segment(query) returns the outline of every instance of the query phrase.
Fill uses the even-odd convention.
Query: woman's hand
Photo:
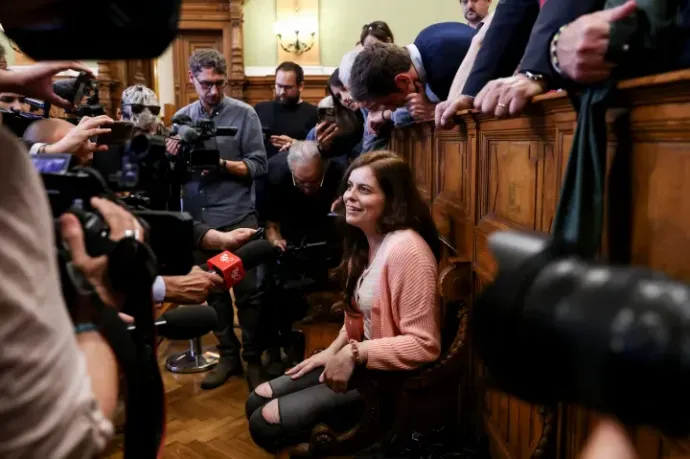
[[[107,273],[108,259],[105,255],[93,258],[88,255],[85,244],[83,230],[81,224],[75,215],[67,213],[60,216],[61,232],[63,240],[70,252],[73,265],[79,270],[94,288],[103,302],[108,305],[117,307],[121,306],[121,300],[108,288]],[[140,242],[144,240],[144,230],[135,217],[120,206],[110,201],[100,198],[92,198],[91,203],[93,207],[99,211],[110,229],[110,239],[116,242],[132,233]]]
[[[353,373],[355,366],[355,361],[352,346],[348,345],[326,362],[324,371],[320,377],[320,382],[325,382],[334,392],[341,393],[347,392],[348,383]]]
[[[337,137],[339,130],[338,125],[330,122],[322,122],[317,125],[315,133],[318,145],[321,150],[329,150],[335,137]]]
[[[289,376],[294,380],[298,379],[316,368],[325,367],[327,364],[336,354],[329,348],[308,358],[286,372],[285,374]]]

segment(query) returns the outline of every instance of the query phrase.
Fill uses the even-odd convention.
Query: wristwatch
[[[225,159],[221,159],[220,162],[220,167],[224,170],[226,170],[226,166],[227,162]]]
[[[519,73],[523,74],[525,76],[531,80],[536,82],[540,84],[545,91],[548,87],[548,83],[545,75],[541,74],[536,74],[529,71],[520,71]]]

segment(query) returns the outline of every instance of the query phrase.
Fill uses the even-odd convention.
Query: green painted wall
[[[343,54],[357,43],[362,25],[377,20],[386,20],[391,27],[398,43],[405,44],[412,42],[419,31],[430,24],[447,21],[464,21],[460,0],[320,0],[320,30],[321,66],[337,66]],[[245,0],[244,31],[245,66],[277,66],[276,43],[272,28],[276,15],[275,0]]]
[[[276,20],[276,0],[244,0],[244,52],[245,66],[277,66],[277,45],[273,30],[273,25]]]

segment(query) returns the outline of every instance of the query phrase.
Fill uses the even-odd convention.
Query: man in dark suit
[[[481,46],[478,51],[471,71],[464,84],[457,88],[462,93],[458,94],[451,94],[447,101],[441,103],[437,110],[437,124],[441,127],[451,127],[453,116],[460,110],[472,108],[476,96],[483,87],[490,81],[496,78],[511,75],[519,65],[519,61],[526,47],[534,24],[539,13],[540,0],[500,0],[489,24]]]
[[[572,81],[587,84],[602,80],[608,77],[614,65],[604,60],[608,48],[611,23],[624,19],[635,12],[636,4],[633,0],[614,8],[603,10],[604,0],[569,0],[567,1],[547,1],[540,12],[516,75],[491,81],[480,91],[474,101],[474,107],[485,113],[500,116],[519,114],[532,97],[543,93],[550,89],[556,89],[567,85]]]
[[[392,44],[377,43],[366,47],[359,53],[351,69],[350,84],[350,92],[353,98],[369,109],[385,108],[393,110],[405,106],[416,120],[433,118],[435,104],[446,99],[456,73],[468,49],[476,31],[467,24],[447,22],[432,25],[420,32],[414,43],[403,48]]]

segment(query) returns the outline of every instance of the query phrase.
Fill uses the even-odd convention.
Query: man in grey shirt
[[[189,79],[199,96],[199,100],[179,110],[174,116],[185,115],[194,120],[213,120],[217,126],[237,127],[237,135],[233,137],[217,137],[208,141],[206,148],[217,148],[220,153],[220,167],[195,178],[183,186],[183,201],[184,211],[189,212],[195,220],[223,232],[239,228],[257,228],[257,218],[255,208],[254,180],[267,172],[267,160],[259,118],[251,106],[224,95],[223,90],[227,84],[227,62],[218,50],[202,49],[194,52],[189,61]],[[256,274],[254,270],[248,272],[243,280],[234,286],[235,301],[243,339],[243,357],[247,362],[247,380],[251,390],[259,382],[261,347],[258,331],[260,308],[261,303],[258,290]],[[222,385],[230,376],[242,374],[243,370],[240,358],[240,344],[233,331],[233,318],[232,301],[228,291],[210,295],[207,302],[217,310],[218,322],[215,333],[219,341],[220,362],[206,377],[200,386],[204,389],[211,389]],[[214,256],[213,252],[200,253],[200,262]]]

